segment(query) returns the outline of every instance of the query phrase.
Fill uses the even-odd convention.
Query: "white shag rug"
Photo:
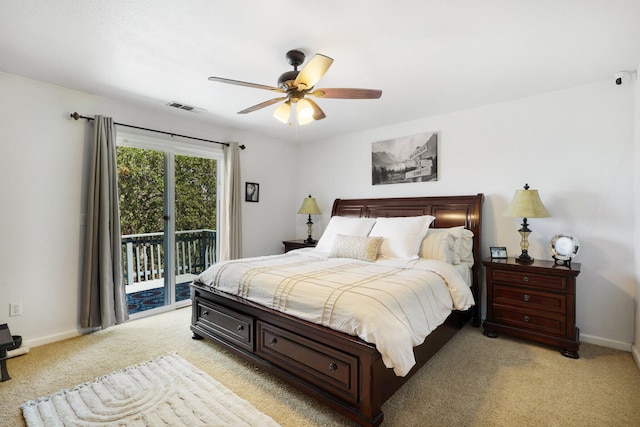
[[[21,407],[27,426],[218,426],[279,427],[275,421],[235,394],[206,373],[192,365],[176,354],[172,353],[138,365],[132,366],[69,389],[61,390],[51,395],[25,402]]]

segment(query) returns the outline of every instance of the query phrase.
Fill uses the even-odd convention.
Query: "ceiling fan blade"
[[[274,91],[279,92],[284,92],[282,90],[276,87],[269,86],[258,84],[252,83],[236,80],[218,77],[209,77],[208,80],[213,81],[230,84],[248,87],[261,89]]]
[[[316,54],[303,68],[299,73],[294,82],[294,86],[301,90],[306,90],[312,88],[324,75],[332,64],[333,63],[333,59],[327,56],[320,54]]]
[[[241,111],[240,111],[236,114],[246,114],[266,107],[287,99],[287,97],[282,97],[278,98],[275,98],[258,104]]]
[[[307,94],[310,95],[321,98],[329,98],[352,99],[375,99],[380,98],[382,94],[381,90],[351,88],[350,88],[321,88]]]

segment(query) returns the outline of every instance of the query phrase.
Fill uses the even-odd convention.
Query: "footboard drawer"
[[[197,300],[197,316],[196,325],[217,336],[231,343],[253,352],[254,348],[253,330],[254,326],[254,318],[199,298]]]
[[[261,321],[257,321],[257,339],[256,353],[266,360],[304,379],[329,392],[353,403],[358,402],[358,358],[329,347]]]

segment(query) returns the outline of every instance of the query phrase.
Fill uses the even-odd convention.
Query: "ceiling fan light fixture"
[[[291,113],[291,105],[290,101],[286,101],[282,104],[274,111],[273,116],[280,121],[285,124],[289,122],[289,120]]]
[[[296,103],[297,115],[297,120],[299,125],[305,125],[311,123],[314,119],[314,109],[310,102],[306,99],[301,99]]]

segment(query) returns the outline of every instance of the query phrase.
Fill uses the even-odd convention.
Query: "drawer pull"
[[[272,346],[276,344],[277,344],[277,340],[274,336],[274,338],[271,338],[269,342],[270,345]]]
[[[209,314],[208,310],[203,310],[202,312],[202,316],[207,316]]]
[[[525,315],[524,317],[524,321],[527,322],[529,322],[530,319],[529,316]]]
[[[237,331],[242,331],[244,330],[244,326],[242,325],[238,325],[237,327]]]
[[[528,276],[523,276],[523,281],[525,282],[529,282],[530,280]]]
[[[528,302],[530,298],[530,296],[526,294],[523,296],[523,300],[526,302]]]
[[[334,363],[330,363],[332,364],[329,364],[328,368],[330,372],[335,372],[338,368],[338,366]]]

